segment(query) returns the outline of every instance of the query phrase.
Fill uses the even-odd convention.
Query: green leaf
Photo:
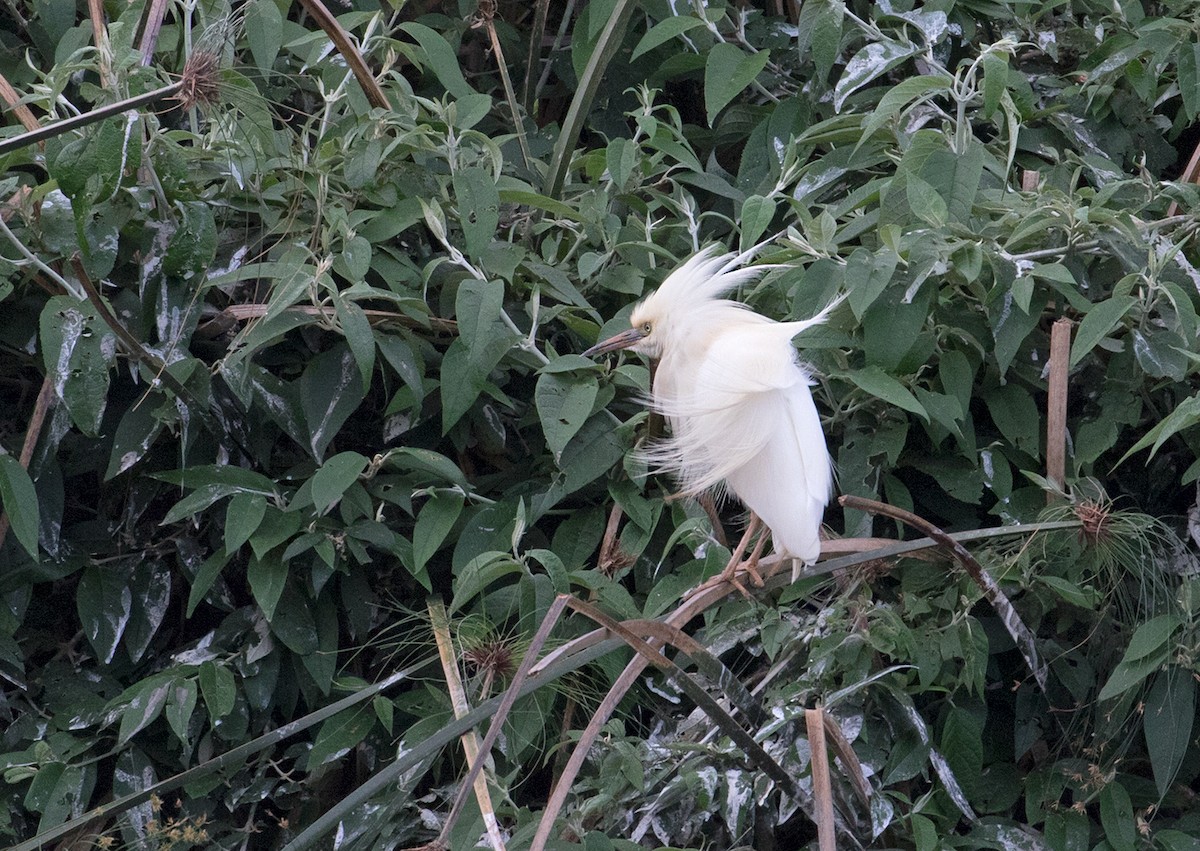
[[[1114,851],[1134,851],[1137,847],[1137,827],[1129,794],[1118,780],[1113,780],[1104,787],[1100,794],[1100,819],[1105,838]]]
[[[271,631],[291,651],[302,657],[317,652],[320,648],[320,640],[316,620],[311,601],[296,588],[296,583],[286,583],[275,612],[274,618],[270,620]]]
[[[128,624],[132,611],[132,592],[120,564],[101,567],[91,566],[84,570],[76,592],[76,607],[84,633],[100,661],[107,665],[113,661],[118,644]]]
[[[1165,797],[1177,775],[1189,746],[1195,719],[1195,702],[1196,682],[1186,669],[1171,667],[1158,676],[1146,697],[1143,715],[1143,730],[1153,773],[1160,797]]]
[[[978,784],[983,765],[983,725],[975,715],[960,708],[952,707],[947,715],[941,738],[941,751],[967,795],[972,798],[978,793]]]
[[[199,671],[200,690],[211,719],[215,721],[229,714],[234,709],[236,702],[236,682],[233,673],[226,667],[210,660],[201,664]]]
[[[1040,456],[1041,419],[1038,409],[1029,391],[1012,383],[989,390],[984,397],[992,419],[1006,440],[1012,445],[1036,458]]]
[[[135,735],[155,721],[162,712],[171,689],[171,681],[162,679],[160,675],[140,683],[134,690],[121,714],[117,743],[118,747],[123,746]]]
[[[713,126],[717,114],[737,96],[746,86],[750,85],[766,65],[769,59],[769,51],[762,50],[750,55],[729,42],[719,42],[709,52],[705,68],[704,86],[705,106],[709,126]]]
[[[637,165],[639,158],[638,146],[630,139],[622,137],[618,137],[609,142],[605,155],[608,172],[616,190],[622,191]]]
[[[1137,301],[1133,296],[1114,296],[1104,301],[1095,304],[1086,314],[1076,330],[1071,348],[1070,364],[1072,368],[1100,342],[1126,314]]]
[[[886,123],[897,118],[903,109],[912,102],[925,100],[931,95],[948,91],[953,83],[953,79],[948,76],[934,74],[910,77],[889,88],[876,107],[864,122],[860,138],[856,146],[860,146]]]
[[[398,28],[412,36],[419,44],[425,56],[426,62],[446,91],[456,98],[463,98],[476,93],[463,76],[458,58],[454,50],[441,34],[425,25],[411,21],[401,23]]]
[[[242,492],[234,495],[227,506],[225,525],[225,551],[231,553],[236,552],[258,528],[265,514],[266,508],[266,499],[262,495]]]
[[[936,228],[944,226],[948,219],[949,213],[946,203],[938,192],[930,183],[915,175],[909,175],[905,183],[908,204],[914,214],[928,224]]]
[[[1194,122],[1200,113],[1200,43],[1193,42],[1180,44],[1177,64],[1178,82],[1188,122]]]
[[[870,366],[842,375],[861,389],[871,395],[897,407],[915,414],[928,421],[928,413],[912,393],[902,384],[877,366]]]
[[[354,356],[348,346],[340,345],[312,358],[298,382],[300,405],[304,415],[309,449],[315,459],[320,460],[325,450],[338,431],[364,398],[365,392]]]
[[[887,286],[891,280],[898,262],[898,256],[889,248],[882,248],[875,252],[862,248],[856,248],[851,254],[846,263],[844,280],[848,295],[847,299],[856,318],[861,320],[866,311]]]
[[[1128,450],[1118,463],[1122,463],[1131,455],[1151,445],[1150,458],[1154,455],[1166,440],[1175,434],[1200,422],[1200,396],[1191,396],[1180,403],[1175,409],[1152,428]]]
[[[247,567],[247,580],[254,598],[269,623],[274,617],[289,574],[288,564],[280,558],[269,556],[251,558]]]
[[[1127,662],[1143,658],[1169,645],[1171,637],[1182,624],[1179,618],[1172,613],[1157,616],[1142,624],[1135,631],[1127,647],[1122,661]]]
[[[464,502],[462,495],[455,493],[438,493],[431,498],[419,513],[413,532],[413,543],[414,573],[422,571],[429,560],[442,545],[462,510]]]
[[[544,373],[539,377],[535,393],[535,400],[543,431],[556,462],[560,462],[563,450],[591,414],[598,392],[598,382],[593,375],[577,376]]]
[[[91,304],[66,296],[56,296],[48,299],[40,317],[40,336],[44,365],[53,382],[57,396],[62,399],[74,423],[85,435],[94,436],[98,432],[107,401],[110,369],[115,359],[117,344],[116,336],[100,318]]]
[[[364,392],[369,390],[374,366],[376,346],[374,332],[364,311],[354,302],[340,296],[334,299],[335,309],[342,331],[361,375]]]
[[[244,8],[244,28],[255,66],[262,69],[272,69],[282,44],[283,28],[283,18],[274,0],[251,0]]]
[[[177,201],[175,206],[179,218],[163,260],[163,270],[165,274],[189,278],[207,268],[214,258],[217,245],[216,224],[212,208],[208,203],[199,201]],[[263,0],[272,5],[271,0]]]
[[[499,220],[499,195],[492,173],[478,166],[471,166],[454,172],[452,182],[459,213],[459,220],[464,232],[466,254],[479,261],[497,233]]]
[[[1007,87],[1009,72],[1007,58],[999,52],[992,51],[985,54],[982,59],[984,100],[982,115],[991,118],[1000,106],[1001,98]]]
[[[10,526],[18,541],[35,562],[39,557],[38,539],[39,521],[39,506],[36,492],[31,479],[18,460],[7,454],[0,453],[0,505],[7,516]]]
[[[853,93],[889,71],[894,67],[922,50],[921,46],[911,42],[899,42],[891,40],[871,41],[850,59],[835,87],[834,104],[835,111],[840,112],[847,98]]]
[[[307,758],[307,769],[310,773],[320,766],[333,761],[345,755],[365,738],[375,724],[375,714],[370,705],[360,705],[342,711],[332,716],[322,724]]]
[[[318,514],[324,514],[334,503],[338,501],[349,487],[354,483],[367,467],[368,459],[359,453],[347,450],[326,460],[313,476],[311,481],[312,497],[315,509]]]
[[[142,458],[153,444],[162,430],[164,424],[155,411],[164,398],[160,393],[151,393],[139,404],[128,408],[122,416],[113,438],[113,445],[105,475],[105,481],[130,469]]]
[[[636,45],[630,57],[631,62],[643,54],[666,42],[676,38],[684,33],[697,27],[704,26],[704,22],[697,17],[684,15],[677,15],[666,19],[656,24],[647,31]]]
[[[750,195],[742,203],[740,219],[741,230],[740,237],[740,246],[742,251],[746,251],[755,245],[768,228],[776,213],[776,203],[773,199],[764,197],[760,195]]]
[[[174,681],[168,692],[165,714],[168,724],[182,746],[187,750],[190,746],[189,727],[190,721],[198,702],[199,688],[195,677]]]

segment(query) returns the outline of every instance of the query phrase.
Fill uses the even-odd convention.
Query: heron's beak
[[[630,328],[593,346],[582,353],[583,357],[589,357],[631,347],[641,342],[645,336],[639,328]]]

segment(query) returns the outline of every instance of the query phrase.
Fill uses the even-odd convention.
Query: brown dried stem
[[[1047,416],[1046,474],[1048,480],[1061,489],[1065,487],[1066,417],[1067,413],[1070,347],[1072,321],[1063,316],[1052,325],[1049,364]],[[1057,497],[1053,492],[1047,492],[1047,501],[1052,503]]]
[[[381,109],[390,109],[390,104],[358,48],[349,34],[320,0],[299,0],[306,10],[330,38],[351,69],[372,106]]]
[[[836,851],[836,840],[834,826],[834,813],[829,759],[825,738],[825,714],[823,708],[819,707],[804,710],[811,755],[811,768],[813,784],[813,797],[815,805],[818,831],[818,843],[820,851]]]
[[[1044,693],[1046,689],[1047,668],[1039,659],[1033,634],[1020,619],[1011,603],[997,584],[963,545],[945,532],[917,515],[894,506],[861,497],[847,495],[839,498],[839,502],[842,506],[894,518],[909,525],[935,541],[951,555],[960,564],[996,611],[1002,622],[1024,657],[1037,683]]]

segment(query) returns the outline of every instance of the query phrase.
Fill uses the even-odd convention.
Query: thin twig
[[[524,126],[520,110],[508,71],[502,47],[494,24],[495,6],[494,0],[480,3],[478,15],[481,25],[487,30],[498,69],[525,167],[530,168],[533,159],[528,147]]]

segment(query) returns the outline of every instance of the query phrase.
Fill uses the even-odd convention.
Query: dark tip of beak
[[[589,357],[631,347],[640,342],[644,337],[640,330],[635,328],[630,328],[591,347],[581,354],[585,357]]]

